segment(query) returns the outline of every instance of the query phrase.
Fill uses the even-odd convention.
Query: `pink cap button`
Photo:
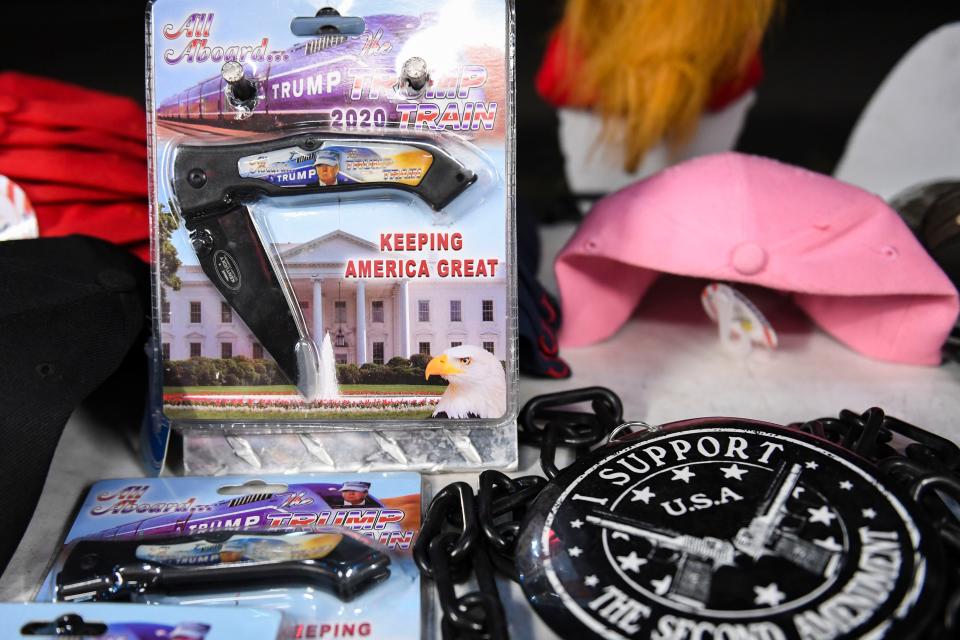
[[[763,270],[767,263],[767,253],[763,248],[754,243],[743,243],[734,247],[731,256],[731,266],[739,273],[746,276],[754,275]]]

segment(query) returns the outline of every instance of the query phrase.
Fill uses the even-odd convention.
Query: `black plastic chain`
[[[491,567],[515,581],[514,550],[526,511],[547,484],[547,478],[537,475],[513,478],[497,471],[487,470],[480,475],[477,495],[467,483],[454,483],[441,490],[432,500],[414,547],[414,557],[423,575],[435,581],[442,612],[441,630],[444,640],[505,640],[508,636],[506,621]],[[605,440],[612,430],[623,423],[622,402],[611,390],[595,387],[539,396],[529,401],[520,412],[518,427],[520,442],[541,447],[541,466],[546,476],[552,479],[558,472],[555,458],[558,447],[573,447],[579,456]],[[472,575],[478,588],[457,597],[455,586],[469,581]],[[590,403],[589,411],[577,410],[572,405]]]
[[[947,439],[885,414],[882,409],[872,408],[861,414],[846,409],[836,418],[822,418],[788,426],[829,440],[852,451],[877,465],[881,474],[893,483],[905,489],[939,535],[945,555],[944,562],[948,575],[942,612],[923,633],[922,637],[933,639],[960,638],[960,447]]]
[[[492,469],[480,474],[478,493],[461,481],[443,488],[432,500],[414,547],[414,557],[423,575],[436,581],[442,613],[441,629],[444,640],[499,640],[508,638],[507,624],[492,569],[515,581],[514,551],[525,513],[548,482],[543,476],[510,477]],[[886,415],[880,408],[873,408],[861,414],[845,410],[836,418],[823,418],[787,426],[826,439],[874,463],[887,478],[904,488],[929,518],[940,535],[952,575],[948,581],[943,612],[924,633],[923,638],[960,638],[960,449],[954,443],[921,428]],[[537,396],[525,404],[518,417],[519,442],[539,447],[542,472],[551,481],[559,472],[556,462],[557,447],[572,448],[579,458],[606,440],[613,430],[624,423],[622,402],[614,392],[600,386]],[[455,585],[475,582],[478,588],[458,596]],[[574,407],[589,402],[589,412]]]

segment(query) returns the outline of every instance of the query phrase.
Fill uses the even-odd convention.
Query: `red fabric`
[[[79,151],[56,145],[56,136],[51,136],[52,146],[41,148],[18,148],[11,150],[0,150],[0,173],[16,180],[40,181],[45,183],[85,187],[135,196],[146,195],[146,165],[117,154]]]
[[[139,242],[144,240],[141,228],[145,213],[143,203],[135,201],[106,204],[97,203],[93,204],[80,202],[67,205],[54,205],[34,206],[41,229],[45,230],[44,236],[62,236],[78,233],[106,239],[117,244],[127,244]]]
[[[11,122],[94,130],[135,141],[145,141],[145,116],[142,106],[129,98],[109,94],[54,80],[13,72],[0,73],[0,113]]]
[[[0,73],[0,173],[9,177],[22,187],[36,209],[41,237],[88,234],[126,247],[143,260],[149,259],[145,113],[134,100],[52,80],[13,72]]]
[[[0,115],[0,139],[4,148],[31,147],[42,147],[48,144],[52,136],[55,136],[61,146],[87,151],[119,153],[134,159],[141,158],[145,161],[147,151],[144,138],[133,140],[107,135],[92,129],[75,129],[57,128],[17,123],[12,127],[3,121],[4,116]]]
[[[116,202],[132,199],[127,195],[96,188],[23,180],[18,180],[17,184],[30,194],[30,201],[35,205],[70,204],[81,202],[89,203],[102,202]]]
[[[564,79],[576,72],[576,62],[573,69],[567,69],[569,54],[563,36],[558,28],[551,36],[535,79],[536,89],[542,98],[555,107],[577,107],[586,108],[590,106],[589,102],[576,102],[566,88],[568,84]]]
[[[551,36],[535,80],[537,91],[542,98],[555,107],[590,108],[594,99],[586,99],[575,100],[567,89],[568,83],[567,78],[576,76],[578,72],[577,63],[578,56],[576,52],[570,52],[561,30],[557,29]],[[761,81],[763,73],[762,62],[758,51],[751,59],[744,75],[735,81],[718,87],[708,103],[708,110],[719,111],[746,93]]]
[[[757,51],[748,63],[743,75],[738,79],[718,87],[712,96],[707,108],[711,111],[719,111],[725,108],[748,92],[763,79],[763,67],[759,51]]]

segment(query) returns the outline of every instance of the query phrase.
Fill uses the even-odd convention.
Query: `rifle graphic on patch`
[[[839,552],[822,547],[802,539],[785,524],[787,517],[792,515],[785,505],[796,489],[802,469],[800,463],[788,467],[784,464],[778,471],[771,487],[750,523],[738,531],[732,541],[709,536],[697,537],[650,526],[636,519],[610,511],[595,509],[585,520],[604,529],[648,542],[651,548],[645,559],[637,562],[644,564],[652,560],[675,563],[677,567],[675,574],[655,583],[657,593],[697,608],[704,608],[709,600],[714,573],[721,568],[736,566],[741,559],[750,558],[755,562],[766,555],[781,558],[814,575],[828,577],[835,571],[839,560]],[[667,557],[656,555],[661,551],[668,551]]]

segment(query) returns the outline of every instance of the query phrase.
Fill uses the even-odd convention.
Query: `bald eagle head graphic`
[[[425,378],[438,374],[450,383],[442,396],[433,414],[433,418],[468,419],[497,419],[506,414],[506,374],[499,360],[485,349],[469,344],[450,348],[432,359],[426,367]]]

